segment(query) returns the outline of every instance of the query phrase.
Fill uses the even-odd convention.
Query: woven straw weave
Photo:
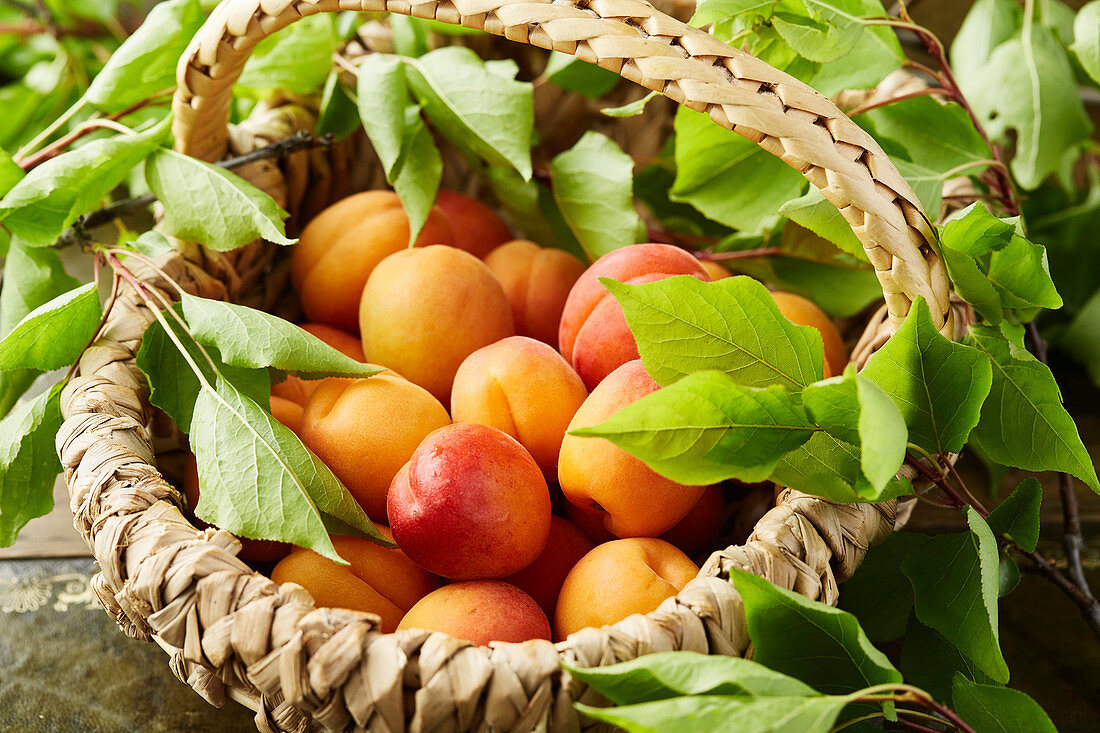
[[[240,543],[227,531],[194,529],[180,513],[181,495],[155,468],[148,387],[133,360],[151,313],[130,288],[125,287],[101,339],[85,353],[61,400],[65,419],[56,442],[69,486],[75,523],[102,567],[92,584],[102,603],[130,636],[157,641],[170,652],[172,671],[215,705],[230,697],[253,707],[260,731],[367,730],[388,732],[582,730],[592,724],[578,719],[573,702],[605,702],[561,670],[560,661],[580,666],[604,665],[653,652],[680,649],[741,656],[749,646],[741,600],[727,579],[729,567],[741,568],[814,599],[835,604],[839,582],[853,573],[869,547],[893,529],[895,504],[837,505],[794,491],[784,491],[744,544],[714,553],[695,580],[654,612],[599,629],[584,629],[558,645],[543,641],[476,647],[439,633],[408,630],[384,636],[372,615],[337,609],[317,609],[308,593],[291,583],[280,587],[236,558]],[[467,0],[410,3],[367,0],[230,0],[217,8],[181,60],[175,105],[177,148],[210,161],[227,153],[230,90],[251,49],[263,38],[306,14],[339,10],[386,10],[460,23],[522,42],[575,54],[713,117],[716,122],[746,136],[802,172],[845,216],[863,243],[883,285],[887,305],[882,320],[886,332],[898,324],[916,296],[924,296],[944,333],[953,336],[954,324],[944,269],[917,199],[875,142],[826,99],[800,82],[634,0],[594,0],[588,3]],[[193,247],[162,262],[160,271],[201,296],[240,300],[270,277],[262,243],[217,258]],[[174,290],[155,269],[135,265],[135,274],[168,298]],[[266,186],[289,196],[294,186],[265,170]]]

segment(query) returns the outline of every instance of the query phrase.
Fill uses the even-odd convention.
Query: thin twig
[[[719,262],[770,256],[785,254],[777,247],[763,248],[715,253],[711,252],[699,251],[694,253],[698,259]]]
[[[919,97],[932,95],[943,96],[953,101],[956,101],[956,95],[949,89],[937,87],[927,87],[921,89],[867,104],[846,112],[848,117],[854,117],[874,109],[892,104]]]
[[[19,162],[20,166],[25,172],[56,156],[71,144],[94,131],[99,126],[103,126],[103,119],[94,118],[83,123],[73,130],[36,153]],[[170,92],[162,92],[140,101],[121,111],[113,114],[104,119],[114,122],[147,106],[155,104],[162,98],[166,97]]]
[[[1078,501],[1070,475],[1061,471],[1059,475],[1059,487],[1063,519],[1063,546],[1067,560],[1067,571],[1077,587],[1090,598],[1095,598],[1085,575],[1081,559],[1081,550],[1084,543],[1079,511]],[[1040,334],[1035,323],[1032,321],[1027,324],[1026,329],[1032,348],[1040,362],[1049,367],[1047,344]]]
[[[156,201],[156,196],[151,193],[140,196],[116,201],[101,209],[84,216],[62,233],[56,246],[61,247],[76,243],[80,243],[87,239],[86,232],[108,223],[128,212],[143,208]],[[315,136],[303,130],[294,135],[243,155],[219,161],[215,165],[229,170],[260,160],[284,156],[302,149],[330,147],[334,139],[332,135]]]

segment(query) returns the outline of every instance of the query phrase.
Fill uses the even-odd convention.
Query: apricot
[[[843,341],[835,324],[818,306],[808,299],[788,292],[772,291],[772,295],[782,315],[795,324],[815,327],[820,332],[824,346],[824,378],[841,374],[848,363],[848,355]]]
[[[372,519],[384,520],[386,516],[386,496],[390,482],[429,433],[450,423],[450,418],[441,404],[425,390],[394,374],[380,373],[365,379],[326,380],[314,391],[303,411],[300,433],[303,441],[333,472],[348,488]]]
[[[570,365],[551,346],[527,337],[516,336],[504,339],[475,351],[463,361],[455,375],[451,396],[451,412],[455,423],[477,423],[499,429],[517,440],[529,451],[545,474],[551,478],[556,475],[559,450],[569,423],[587,396],[583,382]]]
[[[294,582],[311,593],[318,607],[337,607],[373,613],[381,618],[381,630],[387,634],[395,631],[404,614],[423,598],[440,586],[440,580],[417,566],[399,549],[388,549],[367,540],[333,535],[331,539],[337,553],[351,565],[341,565],[310,550],[298,547],[275,566],[270,577],[277,583]],[[389,536],[388,528],[376,525],[381,532]]]
[[[562,250],[541,247],[527,240],[515,240],[497,247],[485,257],[485,263],[501,283],[510,302],[517,334],[531,337],[552,345],[557,346],[558,330],[566,300],[572,287],[585,269],[585,264],[569,253]]]
[[[262,563],[270,563],[277,562],[291,551],[292,545],[285,543],[269,540],[262,540],[238,537],[242,545],[239,557],[247,562]],[[196,459],[194,455],[189,455],[185,461],[183,479],[184,494],[188,504],[187,516],[200,530],[213,526],[194,515],[194,510],[198,503],[200,494],[200,490]]]
[[[405,616],[399,625],[399,629],[415,628],[446,633],[450,636],[483,646],[493,642],[520,642],[532,639],[550,639],[550,625],[546,615],[532,598],[521,590],[505,582],[483,580],[460,582],[446,585],[422,598]]]
[[[732,273],[721,264],[713,260],[700,260],[699,263],[708,275],[711,281],[715,281],[726,278],[731,277]]]
[[[652,538],[629,538],[598,545],[581,559],[566,577],[557,602],[554,619],[555,639],[562,640],[580,629],[613,624],[633,614],[644,614],[655,610],[664,600],[677,594],[698,572],[698,568],[683,552],[663,540]]]
[[[727,517],[727,503],[721,489],[713,484],[705,489],[699,499],[678,523],[659,537],[677,547],[691,558],[704,552],[717,549],[714,545]]]
[[[449,221],[453,236],[450,244],[482,259],[495,248],[511,239],[512,235],[508,227],[493,210],[477,200],[454,191],[440,190],[436,202],[436,207],[444,212]]]
[[[293,250],[291,262],[291,278],[308,319],[352,332],[358,328],[358,305],[363,288],[376,265],[386,257],[407,247],[410,233],[408,219],[397,195],[390,191],[368,191],[348,197],[325,209],[306,226]],[[434,207],[415,243],[419,246],[434,244],[450,244],[452,239],[451,227],[446,215]]]
[[[391,482],[388,497],[388,518],[396,541],[413,561],[431,572],[456,580],[493,579],[509,575],[532,563],[546,546],[550,524],[550,500],[547,485],[534,459],[517,441],[499,430],[478,424],[457,424],[438,429],[426,437]]]
[[[299,326],[304,330],[350,358],[362,362],[366,361],[359,338],[339,329],[324,324],[306,323]],[[272,395],[292,401],[304,406],[309,397],[323,380],[309,380],[290,375],[284,381],[272,385]]]
[[[296,433],[299,433],[303,413],[303,409],[302,405],[293,401],[275,396],[270,397],[270,410],[273,417],[281,423]]]
[[[559,330],[559,351],[575,368],[590,390],[615,369],[625,363],[639,357],[637,346],[628,326],[621,306],[599,281],[602,276],[630,284],[651,282],[676,275],[690,275],[709,282],[709,277],[696,258],[685,250],[665,244],[638,244],[619,249],[603,256],[584,272],[573,286],[566,301]]]
[[[541,554],[527,567],[504,579],[529,594],[549,616],[553,615],[558,596],[566,577],[573,567],[594,547],[594,543],[577,527],[562,517],[552,516],[547,543]]]
[[[686,515],[703,493],[704,486],[684,486],[659,475],[642,462],[603,438],[581,437],[567,434],[561,448],[558,473],[559,483],[567,499],[583,510],[604,512],[604,526],[617,537],[655,537],[670,529]],[[600,383],[576,413],[568,430],[599,425],[621,409],[659,388],[646,372],[640,360],[634,360],[619,367]]]
[[[376,267],[363,291],[360,307],[360,324],[364,351],[370,361],[395,370],[407,379],[425,388],[442,402],[449,400],[454,375],[464,359],[476,350],[513,334],[511,309],[500,285],[485,264],[467,252],[449,246],[429,246],[416,249],[406,249],[385,259]]]

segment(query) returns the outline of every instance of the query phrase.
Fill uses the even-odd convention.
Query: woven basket
[[[742,602],[728,579],[728,568],[739,567],[813,599],[835,604],[838,582],[851,575],[869,547],[893,530],[896,503],[837,505],[788,489],[757,525],[746,543],[713,553],[695,580],[653,612],[600,629],[588,628],[557,644],[543,641],[477,647],[439,633],[409,630],[383,635],[373,615],[315,606],[309,594],[295,584],[277,585],[236,558],[240,543],[227,531],[195,529],[181,514],[182,495],[157,472],[153,439],[156,412],[133,358],[152,315],[126,286],[101,338],[83,357],[62,398],[64,421],[56,442],[69,487],[75,523],[102,568],[92,585],[103,605],[130,637],[155,640],[170,653],[172,671],[216,706],[230,697],[254,709],[260,731],[577,731],[592,725],[577,718],[573,702],[604,702],[562,670],[560,661],[583,667],[609,664],[668,649],[742,656],[749,647]],[[181,60],[174,110],[177,150],[212,162],[229,151],[228,119],[233,84],[256,43],[305,15],[341,10],[390,11],[458,23],[517,41],[577,55],[700,112],[760,145],[805,175],[841,211],[864,246],[883,287],[886,304],[852,355],[861,364],[900,322],[917,296],[924,297],[941,332],[956,336],[947,278],[930,225],[912,191],[874,140],[824,97],[792,77],[657,11],[643,0],[539,1],[227,0],[214,11]],[[268,244],[257,243],[225,255],[190,246],[162,262],[162,270],[193,293],[271,306],[279,275]],[[244,173],[303,214],[301,172],[285,180],[272,165]],[[135,274],[170,297],[173,293],[159,273],[134,263]],[[237,129],[236,147],[263,144]],[[325,183],[336,197],[342,185]]]

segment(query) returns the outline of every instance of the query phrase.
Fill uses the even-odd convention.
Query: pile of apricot
[[[653,610],[698,574],[694,558],[707,553],[747,490],[742,486],[681,486],[661,476],[605,439],[569,436],[573,428],[593,426],[660,387],[647,375],[619,304],[599,282],[600,276],[635,284],[683,274],[707,281],[730,274],[673,245],[639,244],[614,251],[588,266],[569,253],[514,239],[507,226],[485,205],[455,192],[442,192],[414,246],[409,248],[409,222],[395,193],[375,191],[354,195],[326,209],[307,226],[292,254],[292,277],[306,320],[304,329],[351,357],[387,369],[367,379],[286,380],[272,387],[271,411],[332,469],[370,516],[401,548],[391,550],[362,539],[332,537],[345,567],[306,549],[245,539],[243,558],[275,564],[270,577],[308,588],[318,605],[357,609],[378,615],[383,631],[416,628],[445,632],[477,644],[555,638]],[[774,293],[779,309],[794,322],[816,326],[826,340],[827,372],[838,373],[845,361],[844,345],[831,321],[814,304],[794,294]],[[198,482],[193,463],[185,481],[192,507],[197,499]]]

